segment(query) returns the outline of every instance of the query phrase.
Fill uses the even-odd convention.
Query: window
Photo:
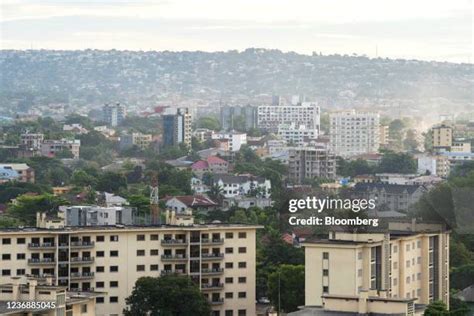
[[[239,268],[246,268],[247,264],[246,266],[246,262],[239,262],[238,264]]]
[[[145,265],[137,265],[136,269],[138,270],[136,271],[142,272],[140,271],[145,271]]]
[[[239,277],[238,280],[239,283],[246,283],[246,277]]]
[[[233,262],[226,262],[225,264],[225,268],[228,269],[232,269],[233,267]]]
[[[118,266],[110,266],[110,272],[118,272],[119,270]]]
[[[16,275],[19,276],[25,275],[26,273],[25,269],[17,269],[16,271]]]
[[[96,268],[96,272],[104,272],[104,267],[102,266],[97,266]]]
[[[225,316],[233,316],[233,310],[226,310],[225,312]]]
[[[104,257],[104,251],[96,251],[96,257]]]
[[[96,242],[104,242],[105,238],[104,236],[96,236]]]
[[[116,296],[111,296],[109,300],[110,303],[118,303],[118,297]]]
[[[110,241],[113,242],[118,242],[119,238],[118,235],[111,235],[110,237]]]
[[[17,244],[25,244],[26,240],[25,242],[25,238],[17,238]]]
[[[329,293],[329,287],[327,286],[323,286],[323,293]]]
[[[110,251],[110,257],[118,257],[119,253],[117,250],[112,250],[114,251]]]
[[[82,304],[81,307],[81,313],[87,313],[87,304]]]
[[[226,277],[225,279],[225,283],[228,284],[234,283],[233,282],[233,277]]]
[[[226,292],[225,294],[225,298],[228,299],[232,299],[233,297],[233,292]]]
[[[239,232],[238,235],[239,239],[243,239],[247,237],[247,236],[246,232]]]
[[[406,267],[409,268],[410,266],[410,260],[407,260],[406,263]]]
[[[11,255],[9,254],[2,254],[2,260],[11,260]]]
[[[103,288],[104,286],[104,282],[96,282],[96,288]]]
[[[225,248],[225,253],[228,254],[232,254],[233,252],[233,248],[229,247],[227,248]]]
[[[323,269],[323,276],[329,276],[329,272],[328,269]]]
[[[238,292],[238,298],[246,298],[246,292]]]
[[[157,264],[153,264],[151,265],[150,266],[150,271],[157,271],[159,270],[159,266]]]
[[[145,250],[137,250],[137,256],[145,256]]]
[[[329,253],[327,252],[323,252],[323,259],[329,259]]]
[[[3,269],[2,272],[2,276],[10,276],[11,274],[11,270],[9,269]]]
[[[3,238],[2,240],[2,244],[7,245],[11,244],[11,239],[9,238]]]
[[[158,256],[159,254],[159,250],[157,249],[151,249],[150,251],[150,255],[153,256]]]
[[[225,234],[225,238],[228,239],[233,239],[233,233],[231,232],[226,232]]]
[[[96,303],[99,304],[105,303],[104,302],[104,297],[97,297],[96,299]]]
[[[247,250],[246,247],[239,247],[238,249],[239,253],[246,253]]]
[[[159,240],[159,235],[157,234],[153,234],[151,235],[150,236],[150,240],[154,241]]]
[[[110,286],[112,288],[118,287],[118,281],[110,281],[109,287]]]
[[[145,235],[139,234],[141,235],[137,235],[137,241],[145,241]]]
[[[238,310],[238,316],[246,316],[246,310],[245,309],[242,309]]]

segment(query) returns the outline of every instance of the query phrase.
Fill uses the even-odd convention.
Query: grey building
[[[226,105],[226,106],[221,107],[220,114],[220,121],[222,129],[226,131],[236,129],[236,128],[240,129],[244,128],[246,130],[257,127],[257,107],[249,105],[243,106],[230,106]],[[244,122],[245,126],[240,126]]]
[[[102,226],[122,224],[123,225],[130,225],[134,224],[134,209],[130,207],[124,207],[116,206],[112,207],[90,206],[69,206],[59,210],[64,212],[65,226]]]
[[[103,118],[101,119],[109,125],[114,127],[120,125],[125,118],[126,116],[126,111],[125,106],[121,105],[118,103],[114,105],[105,104],[102,109],[103,114],[102,112]]]

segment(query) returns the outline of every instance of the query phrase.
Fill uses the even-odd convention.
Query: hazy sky
[[[87,48],[133,50],[193,50],[216,51],[254,47],[272,48],[303,53],[320,52],[324,54],[365,54],[371,57],[376,56],[388,57],[460,62],[473,62],[473,11],[472,0],[235,0],[88,0],[1,0],[1,48],[6,49],[83,49]]]

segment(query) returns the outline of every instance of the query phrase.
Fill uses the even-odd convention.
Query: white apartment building
[[[298,126],[294,123],[289,124],[280,124],[278,127],[278,136],[289,144],[293,144],[295,146],[302,146],[310,140],[318,138],[318,129],[312,128],[307,128],[303,125]]]
[[[264,198],[269,198],[271,194],[271,184],[270,180],[261,177],[257,177],[252,175],[242,175],[220,174],[214,174],[212,177],[212,181],[213,185],[217,185],[222,191],[222,195],[226,198],[232,198],[243,195],[248,195],[254,192],[258,192],[258,195]]]
[[[317,103],[309,102],[304,102],[297,105],[266,105],[258,106],[257,115],[257,126],[260,128],[270,130],[278,130],[278,127],[283,124],[289,124],[293,123],[297,125],[303,125],[308,129],[316,130],[319,134],[320,126],[320,108]]]
[[[212,316],[256,316],[255,304],[256,272],[256,230],[261,226],[222,224],[175,226],[143,226],[71,227],[64,229],[14,228],[0,230],[0,285],[10,283],[12,277],[29,275],[33,279],[43,280],[52,277],[54,285],[64,286],[68,291],[103,292],[95,300],[95,316],[119,316],[126,306],[125,300],[132,292],[135,283],[138,278],[146,276],[158,277],[164,275],[174,273],[190,276],[210,302],[213,311]]]
[[[331,231],[328,239],[317,239],[306,241],[303,245],[305,249],[305,306],[322,306],[324,296],[344,296],[359,297],[363,291],[377,291],[380,296],[396,299],[413,299],[416,304],[428,304],[439,299],[449,305],[449,233],[443,225],[400,221],[388,223],[388,229],[382,229],[377,232],[357,233],[345,232],[340,229]]]
[[[247,144],[247,134],[245,133],[236,132],[232,131],[234,132],[225,132],[213,133],[211,137],[214,140],[228,140],[228,150],[232,152],[235,152],[239,151],[242,146],[243,145]]]
[[[445,178],[449,175],[450,171],[450,162],[447,156],[439,155],[422,155],[417,158],[418,165],[417,172],[420,174],[425,174],[428,172],[433,175]]]
[[[330,142],[332,150],[337,156],[348,157],[369,153],[375,153],[378,151],[380,144],[379,136],[380,132],[380,118],[378,113],[374,112],[364,112],[353,110],[335,112],[330,114]]]

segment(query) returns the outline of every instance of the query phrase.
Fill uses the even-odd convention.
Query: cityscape
[[[333,41],[322,41],[309,53],[294,42],[295,51],[281,50],[289,44],[288,31],[297,39],[315,26],[281,26],[277,10],[295,9],[289,4],[267,7],[268,18],[278,20],[257,25],[282,34],[281,45],[239,46],[241,38],[235,38],[236,49],[220,50],[235,32],[249,33],[235,6],[235,20],[224,21],[230,12],[217,3],[210,14],[223,20],[202,30],[202,39],[228,33],[214,49],[194,50],[194,29],[171,28],[168,35],[189,40],[189,51],[172,46],[157,50],[138,50],[136,42],[116,43],[117,50],[90,41],[90,47],[70,48],[83,26],[66,41],[52,25],[59,16],[66,30],[96,9],[98,21],[139,19],[131,34],[147,25],[146,35],[162,34],[163,30],[154,30],[148,18],[134,14],[158,3],[91,3],[91,9],[80,3],[46,2],[42,4],[13,0],[5,4],[5,26],[0,61],[0,315],[31,316],[465,316],[474,315],[474,65],[460,51],[465,42],[446,47],[435,56],[405,42],[408,55],[401,57],[393,51],[379,56],[378,43],[375,55],[324,50]],[[39,17],[37,41],[45,46],[24,48],[23,25]],[[435,4],[429,13],[415,6],[426,28],[414,29],[413,39],[427,30],[439,6]],[[363,15],[354,24],[368,38],[375,36],[364,28],[374,22]],[[197,22],[179,10],[166,21]],[[390,18],[412,26],[404,16],[394,10]],[[40,31],[49,28],[59,38],[54,41]],[[465,30],[453,21],[457,41]],[[314,4],[330,13],[338,8]],[[446,12],[457,12],[465,9],[446,6]],[[346,39],[358,38],[348,29]],[[371,0],[360,0],[362,7],[370,5]],[[176,3],[159,4],[170,10]],[[333,24],[342,22],[328,14]],[[304,1],[302,8],[315,9]],[[260,28],[248,38],[262,34]],[[426,48],[434,44],[427,37]],[[227,23],[236,23],[229,32]]]

